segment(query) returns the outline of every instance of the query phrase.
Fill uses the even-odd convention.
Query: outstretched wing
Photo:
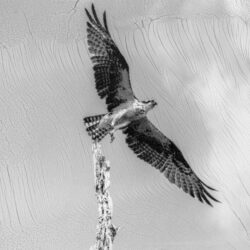
[[[128,145],[137,155],[141,159],[147,162],[164,173],[164,174],[168,179],[171,183],[175,183],[178,187],[183,189],[184,192],[189,193],[192,197],[196,197],[202,202],[204,201],[211,206],[212,206],[209,198],[214,201],[219,202],[208,191],[207,189],[214,190],[214,189],[210,187],[200,180],[191,168],[180,151],[174,143],[169,139],[160,131],[146,118],[141,119],[133,122],[123,131],[127,136],[126,141]]]
[[[93,68],[95,77],[96,87],[98,94],[101,98],[106,98],[106,103],[108,107],[108,111],[110,111],[121,104],[135,99],[132,89],[129,77],[129,68],[127,63],[112,39],[109,32],[106,19],[106,14],[104,11],[103,18],[103,26],[98,18],[93,3],[92,6],[92,16],[86,8],[85,10],[89,20],[87,23],[87,39],[89,48],[89,52],[94,55],[90,58],[95,66]]]

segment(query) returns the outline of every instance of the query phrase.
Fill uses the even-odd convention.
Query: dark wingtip
[[[86,14],[88,18],[91,23],[90,26],[94,25],[100,28],[101,28],[106,31],[106,32],[110,37],[110,33],[108,28],[106,15],[106,11],[104,11],[103,16],[103,26],[101,23],[97,15],[94,4],[92,2],[91,7],[91,11],[92,11],[91,15],[89,11],[86,7],[85,10]]]
[[[201,180],[199,181],[207,188],[213,191],[219,191],[211,187],[206,184]]]
[[[101,24],[96,13],[96,12],[93,2],[91,6],[91,7],[94,18],[97,24],[101,25]]]
[[[87,15],[90,22],[93,22],[93,19],[89,12],[87,8],[85,8],[86,15]]]
[[[104,26],[108,34],[110,35],[107,23],[106,12],[107,11],[104,11],[103,16],[103,20]]]
[[[206,196],[203,191],[205,190],[202,190],[200,194],[201,196],[203,201],[205,201],[205,203],[211,206],[212,207],[213,207],[211,203]]]
[[[205,187],[203,187],[203,193],[202,197],[203,197],[206,203],[212,207],[213,207],[213,206],[209,200],[207,199],[209,198],[215,202],[222,203],[214,197],[207,191]]]

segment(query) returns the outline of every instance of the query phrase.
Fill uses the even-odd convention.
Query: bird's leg
[[[115,125],[115,120],[112,120],[111,124],[109,124],[110,130],[109,134],[111,138],[110,144],[111,143],[113,142],[115,138],[114,135],[115,130],[114,123]]]
[[[111,138],[110,144],[111,143],[113,142],[115,138],[114,135],[115,129],[113,125],[111,125],[111,129],[109,133],[110,136]]]
[[[112,130],[109,134],[111,138],[110,144],[111,143],[113,142],[115,138],[114,133]]]

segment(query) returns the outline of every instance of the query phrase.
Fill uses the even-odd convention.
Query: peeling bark
[[[90,250],[112,250],[112,245],[115,237],[120,227],[115,227],[112,223],[113,206],[112,199],[109,192],[110,182],[110,166],[109,162],[105,158],[105,157],[102,153],[100,144],[94,143],[92,148],[93,152],[94,171],[95,181],[95,190],[97,199],[99,216],[98,217],[98,223],[96,229],[97,229],[96,236],[96,241],[95,245],[90,248]]]

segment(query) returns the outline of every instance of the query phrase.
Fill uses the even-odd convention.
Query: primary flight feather
[[[91,5],[92,13],[85,9],[89,21],[87,21],[87,39],[89,52],[92,54],[91,59],[94,65],[93,67],[97,92],[101,98],[105,98],[108,110],[107,114],[85,117],[84,121],[87,128],[86,129],[93,140],[99,142],[109,133],[113,142],[114,139],[114,132],[120,128],[126,136],[126,141],[128,145],[138,157],[158,169],[167,177],[170,182],[174,183],[185,192],[190,194],[193,197],[197,197],[199,201],[204,202],[212,206],[211,200],[218,202],[207,190],[215,190],[202,182],[190,167],[181,152],[173,142],[169,139],[148,120],[146,113],[158,104],[154,100],[146,101],[139,101],[135,96],[132,89],[129,74],[129,67],[125,59],[115,44],[109,32],[106,17],[106,13],[103,14],[103,25],[97,15],[93,4]]]

